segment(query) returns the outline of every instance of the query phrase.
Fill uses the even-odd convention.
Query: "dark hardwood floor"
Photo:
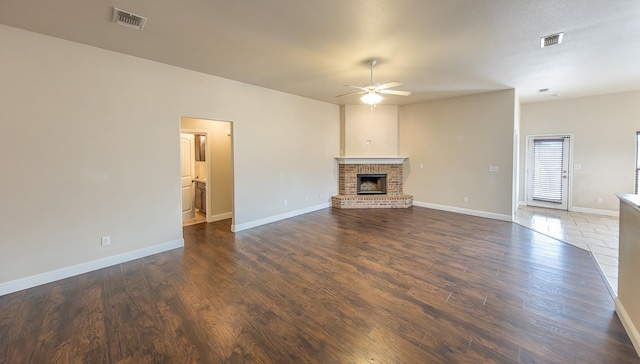
[[[233,234],[229,232],[229,221],[184,227],[186,247],[0,297],[0,363],[532,363],[640,363],[628,337],[614,311],[614,303],[589,253],[515,224],[415,207],[408,209],[341,210],[327,209]]]

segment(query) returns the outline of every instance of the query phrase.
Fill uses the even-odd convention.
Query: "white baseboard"
[[[428,208],[445,211],[463,214],[505,221],[512,222],[512,216],[500,214],[477,210],[468,209],[436,204],[414,201],[413,204],[415,206]]]
[[[616,297],[615,302],[615,309],[637,353],[640,355],[640,335],[637,329],[629,316],[622,303],[619,299],[619,297]]]
[[[210,216],[207,220],[207,223],[219,221],[232,218],[232,212],[226,212],[228,213],[224,213]]]
[[[587,208],[581,207],[577,207],[573,206],[568,210],[571,211],[583,213],[594,214],[608,216],[613,216],[618,217],[619,215],[619,211],[604,210],[598,209]]]
[[[245,223],[237,225],[232,225],[231,228],[232,232],[237,232],[259,226],[297,216],[327,208],[331,206],[330,203],[324,203],[322,204],[313,206],[302,209],[289,212],[282,214],[276,215],[261,219],[252,221]]]
[[[177,240],[111,256],[92,261],[39,274],[3,283],[0,283],[0,296],[67,278],[111,266],[141,258],[166,251],[182,247],[184,246],[184,239]]]

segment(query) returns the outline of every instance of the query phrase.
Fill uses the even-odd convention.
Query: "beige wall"
[[[339,106],[320,102],[28,32],[0,25],[0,43],[7,52],[0,52],[0,164],[3,170],[0,182],[0,284],[165,243],[182,240],[179,165],[179,120],[181,116],[234,121],[234,223],[241,226],[327,203],[329,196],[338,192],[335,158],[339,151]],[[100,247],[100,236],[111,235],[111,246]]]
[[[231,135],[232,127],[231,123],[212,121],[213,125],[213,129],[209,139],[208,144],[210,151],[210,173],[207,185],[211,183],[210,192],[210,197],[208,210],[211,216],[221,216],[232,212],[233,204],[233,167],[232,144],[232,139]]]
[[[573,173],[572,185],[570,188],[572,207],[600,210],[618,211],[618,203],[615,193],[634,193],[635,142],[636,132],[640,130],[640,91],[630,92],[522,105],[521,132],[521,150],[520,199],[524,201],[524,161],[527,135],[561,133],[573,133],[573,163],[581,165],[581,170],[570,168]],[[597,203],[597,197],[603,197],[604,203]]]
[[[207,204],[207,214],[210,221],[217,221],[225,218],[232,213],[233,195],[233,166],[231,130],[232,126],[230,122],[198,119],[182,117],[180,123],[182,130],[199,131],[207,131],[207,146],[209,150],[208,158],[206,162],[196,162],[196,167],[200,164],[209,166],[210,170],[210,175],[206,176],[206,169],[202,172],[196,171],[200,178],[207,178],[207,192],[209,197]]]
[[[196,161],[195,164],[195,178],[199,178],[197,179],[204,178],[202,179],[206,178],[206,161]]]
[[[514,125],[516,118],[516,99],[514,90],[506,90],[403,106],[400,107],[400,154],[409,157],[409,162],[405,169],[405,193],[414,195],[415,204],[424,203],[492,214],[505,219],[511,219],[513,203],[512,199]],[[498,166],[499,172],[489,172],[489,166]],[[468,203],[463,202],[464,196],[468,197]]]
[[[369,105],[346,105],[344,108],[344,144],[345,156],[398,156],[398,105],[378,105],[372,109]]]

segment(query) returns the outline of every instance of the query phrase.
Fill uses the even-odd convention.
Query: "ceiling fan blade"
[[[408,91],[392,90],[380,90],[379,93],[384,94],[396,95],[403,96],[408,96],[412,93]]]
[[[363,91],[368,91],[368,89],[364,87],[351,85],[344,85],[342,86],[349,87],[359,89]]]
[[[395,81],[380,85],[375,88],[378,90],[383,90],[389,88],[396,87],[402,85],[402,83]]]
[[[367,91],[359,91],[361,92],[356,92],[344,94],[335,96],[336,98],[341,97],[347,96],[358,95],[367,93]]]

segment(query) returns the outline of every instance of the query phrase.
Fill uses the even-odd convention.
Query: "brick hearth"
[[[332,206],[336,208],[407,208],[412,206],[413,196],[403,194],[403,162],[404,158],[394,158],[389,162],[379,158],[368,159],[368,158],[343,158],[339,160],[339,195],[332,196]],[[357,174],[387,174],[387,180],[386,194],[370,195],[357,195]]]

